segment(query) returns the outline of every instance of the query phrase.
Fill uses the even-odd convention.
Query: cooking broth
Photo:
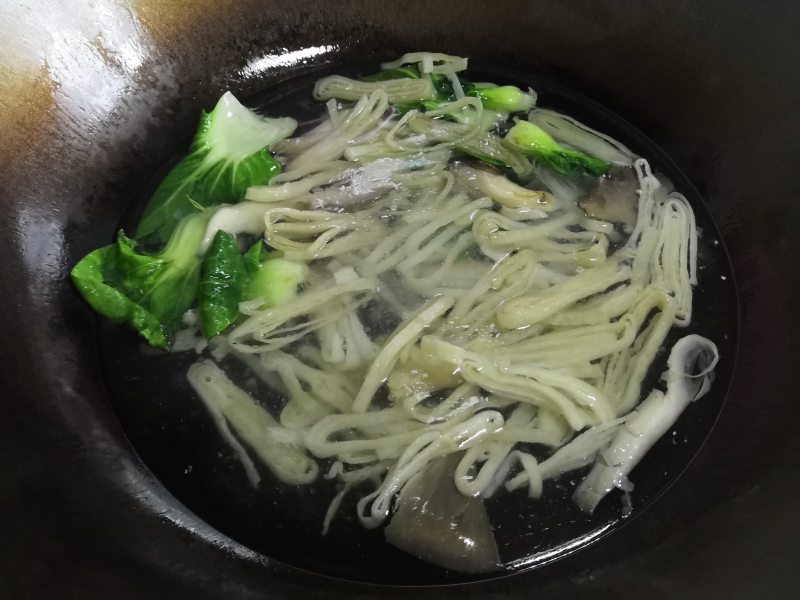
[[[652,169],[687,197],[701,233],[698,242],[698,284],[694,287],[693,314],[689,330],[671,328],[642,385],[643,392],[653,387],[664,370],[669,349],[689,331],[715,341],[720,357],[714,384],[707,396],[689,406],[674,425],[653,447],[629,476],[635,485],[631,493],[614,490],[589,515],[570,500],[576,485],[588,474],[590,466],[545,481],[540,499],[530,499],[524,489],[508,492],[502,489],[484,501],[502,566],[487,573],[467,574],[433,565],[386,544],[382,528],[365,529],[358,520],[356,502],[371,489],[368,481],[345,496],[325,536],[321,528],[332,499],[341,485],[318,476],[312,485],[288,485],[278,480],[268,468],[254,460],[261,482],[257,488],[252,487],[236,454],[220,436],[215,423],[186,380],[187,369],[199,359],[195,352],[171,353],[144,351],[136,334],[101,320],[98,339],[111,398],[131,442],[149,469],[180,502],[217,529],[250,548],[287,564],[342,578],[388,584],[430,584],[489,578],[546,563],[612,531],[642,510],[675,479],[699,449],[721,409],[734,356],[737,325],[736,295],[729,262],[717,231],[692,185],[659,148],[626,122],[591,101],[550,81],[500,68],[470,68],[468,79],[535,88],[539,105],[569,115],[623,142],[634,153],[648,158]],[[310,94],[318,73],[272,86],[247,103],[270,115],[290,115],[301,121],[300,134],[317,124],[322,107]],[[230,378],[275,415],[286,402],[275,386],[257,375],[231,353],[219,362]],[[388,302],[378,297],[358,307],[358,316],[368,336],[381,343],[404,319]],[[132,202],[130,213],[123,218],[123,228],[133,231],[145,203],[166,171],[156,175]],[[403,304],[418,302],[420,294],[384,280],[394,296],[406,294]],[[373,64],[331,69],[332,74],[374,72]],[[547,455],[538,444],[522,444],[517,448],[543,460]],[[384,385],[371,401],[375,409],[391,403]],[[334,461],[328,458],[319,460],[319,474],[326,473]],[[294,342],[281,350],[288,353],[301,351],[302,342]],[[330,261],[313,266],[320,277]],[[621,236],[611,243],[611,252],[625,242]],[[498,409],[507,419],[509,406]]]

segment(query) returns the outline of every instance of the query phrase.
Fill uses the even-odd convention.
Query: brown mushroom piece
[[[501,564],[492,528],[482,499],[462,495],[455,486],[453,477],[455,469],[464,453],[460,452],[432,461],[425,470],[413,478],[403,489],[399,496],[397,508],[385,532],[386,541],[407,553],[447,569],[468,573],[482,573],[497,569]]]
[[[613,167],[607,174],[600,178],[593,184],[584,197],[579,200],[578,204],[587,216],[605,221],[623,224],[627,230],[635,225],[638,208],[638,180],[633,169],[629,167]]]

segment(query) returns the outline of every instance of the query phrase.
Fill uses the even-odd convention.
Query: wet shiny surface
[[[0,241],[3,280],[0,394],[2,398],[0,501],[4,516],[0,568],[9,597],[247,597],[436,597],[449,593],[375,589],[314,578],[261,559],[208,528],[180,506],[136,461],[105,397],[94,351],[91,315],[66,283],[67,268],[84,252],[107,241],[130,193],[191,131],[197,112],[227,88],[246,95],[280,76],[286,62],[308,69],[327,60],[348,60],[360,52],[385,56],[424,46],[509,63],[569,85],[625,116],[667,151],[700,189],[728,244],[743,303],[741,349],[732,392],[711,439],[677,484],[637,521],[587,550],[531,574],[451,590],[454,598],[527,598],[533,588],[544,598],[772,597],[793,584],[800,537],[795,501],[800,488],[794,348],[798,327],[797,238],[796,156],[800,155],[800,81],[796,78],[800,9],[788,1],[732,8],[726,3],[641,3],[622,12],[616,2],[538,2],[476,3],[467,11],[461,2],[358,3],[276,2],[202,2],[190,12],[175,2],[70,2],[70,12],[51,2],[4,3],[0,10],[0,138],[0,209],[6,229]]]

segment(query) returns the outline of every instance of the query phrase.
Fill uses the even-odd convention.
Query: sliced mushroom
[[[615,167],[593,184],[586,196],[579,200],[579,206],[583,209],[587,216],[615,223],[621,223],[627,227],[633,227],[636,221],[638,204],[638,180],[632,168],[626,167]]]
[[[458,453],[437,459],[407,484],[400,494],[396,511],[385,531],[387,541],[407,553],[448,569],[468,573],[480,573],[499,568],[500,560],[493,532],[482,499],[463,496],[456,488],[453,480],[455,468],[464,453]]]

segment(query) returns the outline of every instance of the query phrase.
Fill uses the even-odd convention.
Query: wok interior
[[[793,189],[799,87],[793,73],[793,53],[783,51],[791,31],[775,7],[753,13],[686,4],[638,7],[621,13],[616,3],[506,3],[501,10],[489,2],[463,10],[459,2],[395,4],[354,3],[323,11],[316,2],[242,2],[232,6],[209,2],[188,11],[176,5],[142,1],[124,10],[115,2],[104,3],[105,12],[78,6],[69,14],[39,10],[9,34],[11,71],[4,76],[2,212],[12,227],[0,244],[5,284],[2,330],[19,344],[4,349],[4,396],[18,399],[12,409],[18,425],[8,439],[22,448],[56,447],[64,451],[32,460],[31,474],[46,469],[65,506],[81,506],[51,542],[52,552],[68,556],[70,536],[79,531],[88,543],[107,544],[109,526],[120,532],[149,531],[126,544],[124,555],[141,554],[144,567],[166,572],[157,556],[172,556],[197,577],[188,586],[203,586],[213,581],[206,564],[256,590],[267,582],[285,595],[308,581],[275,565],[264,569],[247,551],[204,525],[172,499],[137,461],[117,422],[100,379],[91,316],[67,284],[66,273],[77,258],[108,240],[135,188],[189,136],[197,114],[227,88],[244,97],[291,74],[331,63],[397,55],[414,48],[435,48],[533,72],[587,94],[646,132],[673,158],[700,191],[729,248],[744,300],[742,348],[726,411],[708,445],[654,513],[571,562],[528,576],[556,591],[564,588],[557,575],[605,565],[600,572],[612,574],[632,556],[721,501],[725,494],[750,486],[769,457],[782,456],[791,416],[790,370],[782,369],[796,315],[797,284],[792,275],[797,238],[788,235],[799,211]],[[40,515],[50,498],[44,493],[32,495],[26,511]],[[757,466],[742,470],[731,457],[732,453]],[[710,539],[695,550],[720,551]],[[780,424],[766,415],[785,414]],[[22,547],[19,560],[34,550]]]

